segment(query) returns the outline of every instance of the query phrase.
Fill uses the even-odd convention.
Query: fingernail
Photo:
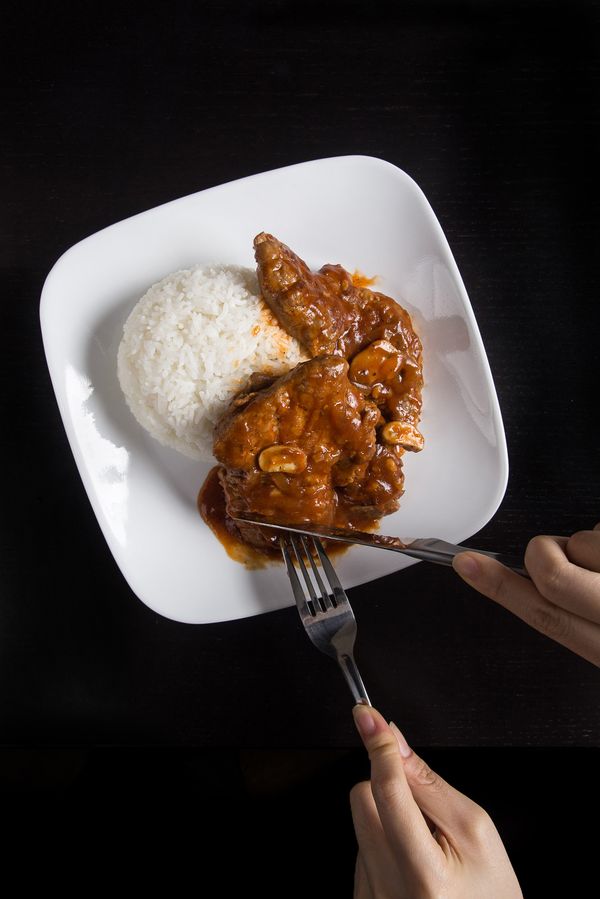
[[[455,571],[461,576],[471,581],[475,581],[478,577],[480,573],[480,567],[474,556],[466,553],[460,553],[454,557],[452,565]]]
[[[376,722],[371,713],[368,706],[357,704],[353,709],[354,720],[357,728],[362,738],[365,739],[373,735],[376,730]]]
[[[390,722],[390,728],[394,733],[396,737],[398,744],[400,753],[404,758],[408,758],[412,754],[412,750],[409,746],[399,728],[392,722]]]

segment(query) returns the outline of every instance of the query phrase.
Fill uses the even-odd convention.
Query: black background
[[[354,847],[346,791],[367,772],[351,720],[348,690],[330,662],[311,648],[292,609],[226,624],[188,627],[157,616],[132,595],[104,542],[73,463],[45,365],[38,318],[40,290],[52,264],[69,246],[115,221],[207,187],[303,160],[357,153],[384,158],[404,169],[423,188],[449,240],[481,329],[502,408],[511,467],[507,494],[493,520],[469,542],[484,548],[521,551],[534,533],[571,533],[599,521],[598,294],[599,22],[595,3],[332,3],[192,4],[150,9],[8,4],[3,29],[2,279],[3,503],[1,543],[0,664],[1,790],[11,806],[49,823],[59,806],[79,818],[93,810],[110,812],[111,848],[123,847],[114,835],[140,831],[150,841],[181,836],[181,864],[223,844],[241,861],[224,875],[223,896],[241,871],[268,895],[300,893],[311,881],[304,813],[311,810],[315,842],[338,853],[323,869],[313,895],[350,895]],[[581,809],[596,801],[600,708],[598,671],[466,588],[451,571],[422,564],[349,593],[359,624],[359,661],[373,700],[444,775],[487,807],[498,823],[528,896],[585,874]],[[268,874],[277,855],[293,870],[293,886]],[[193,831],[177,829],[192,813]],[[559,849],[548,868],[548,842]]]

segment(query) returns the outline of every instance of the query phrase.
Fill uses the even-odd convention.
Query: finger
[[[455,845],[479,832],[482,823],[490,820],[486,812],[472,800],[449,784],[409,748],[404,737],[393,721],[390,726],[398,741],[401,749],[404,744],[409,753],[403,752],[404,770],[412,793],[420,809],[442,834]]]
[[[370,887],[364,862],[359,849],[356,860],[354,882],[353,899],[375,899]]]
[[[396,862],[385,835],[373,797],[370,782],[364,782],[356,785],[350,792],[350,803],[354,828],[359,848],[359,853],[355,875],[355,894],[361,897],[393,895],[397,892],[400,875]],[[361,884],[362,892],[356,894],[357,882]]]
[[[525,555],[525,566],[540,594],[553,604],[596,623],[600,623],[600,574],[582,567],[570,561],[567,555],[569,543],[575,538],[568,540],[546,536],[536,536],[529,542]],[[581,548],[582,541],[574,540],[575,551]],[[600,546],[600,532],[596,532],[598,541]]]
[[[453,561],[453,566],[465,581],[481,593],[504,607],[535,629],[596,665],[600,665],[600,626],[549,602],[538,590],[534,583],[518,575],[491,558],[472,552],[458,554]]]
[[[572,563],[593,572],[600,573],[600,524],[593,530],[586,530],[580,531],[572,535],[567,542],[565,551],[567,556]]]
[[[375,709],[362,705],[356,705],[353,710],[355,723],[368,752],[371,763],[371,788],[378,815],[390,848],[399,861],[399,867],[416,875],[439,863],[440,847],[433,838],[413,797],[404,772],[403,760],[397,739],[387,723]]]

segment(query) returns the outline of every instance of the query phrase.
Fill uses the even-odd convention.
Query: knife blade
[[[529,577],[526,570],[517,558],[505,554],[482,550],[448,542],[438,538],[402,538],[375,533],[316,525],[303,525],[271,521],[261,516],[239,514],[233,519],[245,523],[309,536],[378,548],[401,553],[422,561],[451,566],[453,557],[461,552],[470,551],[485,555],[500,562],[522,576]]]

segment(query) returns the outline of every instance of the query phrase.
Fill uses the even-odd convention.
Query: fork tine
[[[309,560],[317,586],[321,593],[321,597],[324,608],[326,610],[337,604],[333,601],[328,590],[323,582],[314,560],[314,555],[317,550],[316,545],[316,541],[312,538],[310,538],[313,544],[312,548],[308,546],[308,542],[306,537],[302,537],[302,542],[306,556]]]
[[[301,548],[305,548],[304,539],[291,535],[289,539],[293,547],[297,562],[308,592],[314,609],[314,614],[327,609],[327,604],[320,603],[304,561],[301,550]]]
[[[297,574],[291,558],[286,540],[283,536],[280,536],[280,546],[286,567],[288,576],[296,602],[298,610],[303,621],[313,616],[307,602],[305,594]]]
[[[314,544],[334,597],[336,605],[344,605],[349,606],[349,600],[322,544],[318,538],[313,538]]]

